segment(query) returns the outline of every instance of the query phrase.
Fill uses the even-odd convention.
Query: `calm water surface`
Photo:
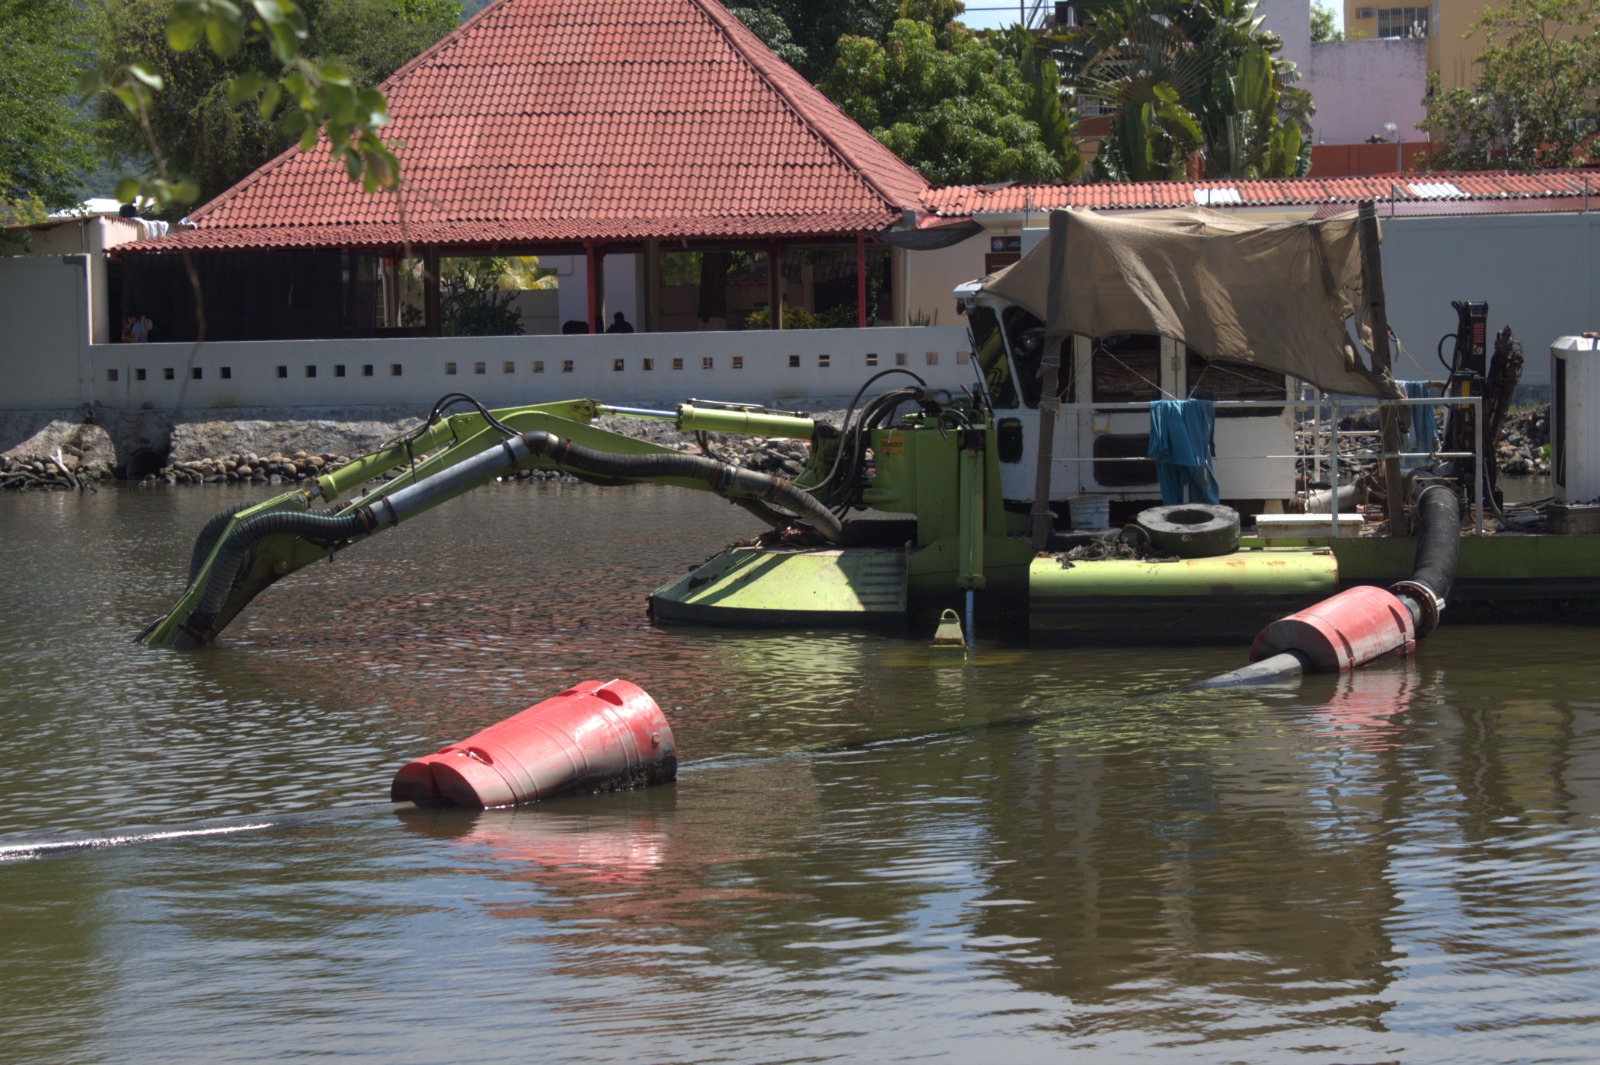
[[[8,801],[0,808],[0,1061],[763,1062],[1594,1062],[1600,1055],[1600,630],[1442,627],[1413,660],[1281,691],[1176,696],[1161,692],[1242,663],[1245,651],[1036,651],[984,642],[974,664],[931,662],[918,638],[831,632],[776,633],[651,627],[643,612],[646,593],[752,527],[744,512],[704,495],[661,489],[500,486],[480,492],[271,588],[210,650],[146,652],[128,639],[178,595],[192,537],[212,511],[248,496],[217,488],[1,497],[0,752]],[[619,676],[638,682],[667,709],[685,762],[676,786],[509,811],[425,813],[384,801],[396,767],[580,681]]]

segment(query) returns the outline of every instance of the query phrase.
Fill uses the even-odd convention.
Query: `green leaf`
[[[118,181],[115,187],[114,196],[121,203],[133,202],[137,197],[140,189],[140,180],[133,177],[125,177]]]
[[[127,68],[131,76],[151,89],[159,92],[163,86],[163,80],[160,74],[149,63],[139,62],[131,65]]]
[[[267,83],[258,105],[258,114],[264,119],[268,119],[276,110],[281,100],[283,91],[281,85],[275,81]]]
[[[172,198],[178,202],[185,204],[194,204],[199,198],[200,190],[197,184],[188,180],[181,180],[172,186]]]
[[[195,46],[205,33],[205,20],[196,12],[191,11],[186,13],[180,8],[175,8],[167,23],[166,34],[168,45],[175,52],[187,52]]]
[[[227,85],[226,99],[230,105],[237,106],[257,97],[272,82],[264,75],[254,71],[241,74],[230,80]]]
[[[299,146],[301,151],[308,151],[315,147],[318,139],[320,131],[318,127],[313,124],[308,123],[300,135]]]
[[[325,85],[336,85],[346,87],[351,87],[353,82],[343,66],[335,61],[330,60],[322,63],[318,71],[320,79]]]

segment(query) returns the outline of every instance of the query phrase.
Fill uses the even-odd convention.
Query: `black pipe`
[[[250,551],[266,536],[280,533],[301,536],[314,541],[333,541],[347,539],[369,531],[369,518],[355,512],[340,516],[311,514],[293,511],[274,511],[244,519],[224,539],[207,574],[204,586],[186,627],[202,630],[208,627],[222,607]]]
[[[1424,489],[1418,501],[1418,543],[1411,577],[1391,587],[1390,591],[1405,604],[1414,621],[1417,640],[1426,637],[1436,626],[1453,584],[1459,553],[1461,513],[1459,497],[1454,489],[1444,484],[1434,484]]]
[[[521,436],[529,449],[557,463],[590,473],[627,479],[682,477],[701,481],[718,494],[727,495],[732,492],[784,507],[812,524],[822,536],[834,543],[840,542],[844,535],[841,520],[814,497],[788,480],[702,456],[676,452],[656,452],[633,455],[617,455],[589,448],[543,430],[535,430]]]

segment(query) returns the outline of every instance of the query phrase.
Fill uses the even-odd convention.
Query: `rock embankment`
[[[394,443],[402,432],[377,441],[369,431],[363,439],[347,428],[332,434],[341,441],[359,441],[362,451],[249,451],[203,454],[208,449],[246,437],[247,430],[237,429],[237,424],[210,424],[197,427],[176,427],[173,432],[174,452],[190,453],[141,478],[144,485],[290,485],[337,470],[353,458]],[[764,472],[794,478],[804,467],[809,448],[805,441],[760,437],[726,437],[720,433],[708,433],[706,442],[713,457]],[[594,422],[601,429],[694,454],[702,453],[698,438],[675,429],[670,424],[627,417],[603,417]],[[257,430],[255,438],[266,432],[276,438],[330,438],[323,425],[307,425],[287,433],[277,424],[269,430]],[[506,480],[574,480],[567,475],[550,470],[519,470]],[[413,424],[389,427],[411,431]]]

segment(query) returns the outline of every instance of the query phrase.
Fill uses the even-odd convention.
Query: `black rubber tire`
[[[1146,509],[1137,516],[1136,523],[1148,533],[1152,546],[1158,550],[1184,558],[1204,558],[1229,554],[1237,549],[1240,537],[1240,516],[1233,508],[1212,504],[1180,504]]]

